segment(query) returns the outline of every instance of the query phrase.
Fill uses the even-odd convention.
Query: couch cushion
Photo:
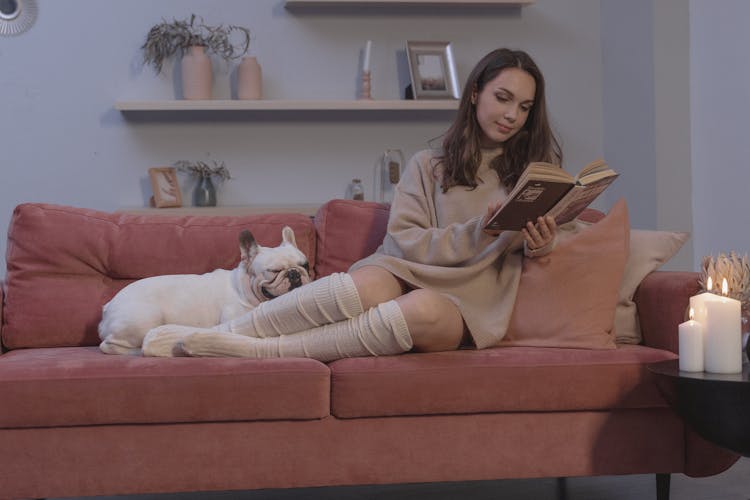
[[[219,268],[230,269],[236,266],[240,259],[238,236],[242,229],[250,229],[261,246],[274,246],[280,243],[282,226],[288,225],[294,230],[298,246],[314,263],[315,255],[315,230],[309,217],[299,214],[274,214],[250,216],[178,216],[118,214],[78,208],[43,204],[23,204],[16,207],[9,228],[7,248],[7,270],[2,335],[3,344],[9,348],[95,345],[99,343],[97,325],[101,318],[101,307],[118,291],[133,280],[161,274],[200,274]]]
[[[107,355],[100,352],[98,347],[16,349],[0,356],[0,428],[118,424],[303,419],[318,419],[329,415],[330,373],[327,366],[315,360],[302,358],[255,360],[231,358],[155,358]]]
[[[509,347],[369,358],[354,358],[335,361],[329,365],[332,373],[332,415],[343,418],[402,415],[452,414],[504,412],[601,410],[615,408],[636,408],[667,407],[644,364],[677,357],[672,353],[639,345],[622,345],[613,350],[599,350],[556,348]]]
[[[385,236],[389,214],[389,205],[372,202],[336,199],[325,203],[317,212],[314,222],[318,237],[317,258],[315,270],[318,278],[336,272],[346,272],[353,263],[373,253],[382,243]]]
[[[612,208],[607,216],[592,225],[575,226],[569,231],[561,230],[556,247],[548,255],[524,260],[515,305],[506,336],[497,344],[511,346],[562,347],[602,349],[611,349],[615,347],[613,328],[618,295],[627,257],[629,229],[627,207],[624,200],[620,200]]]
[[[643,339],[638,319],[636,304],[633,299],[635,292],[639,285],[646,276],[657,269],[674,256],[688,239],[690,233],[682,232],[643,230],[632,229],[630,236],[630,249],[620,290],[618,304],[615,316],[615,334],[618,343],[641,343]]]

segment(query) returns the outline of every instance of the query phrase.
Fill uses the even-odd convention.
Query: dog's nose
[[[294,269],[290,269],[287,273],[287,277],[289,281],[292,288],[295,288],[301,286],[301,276],[298,270]]]

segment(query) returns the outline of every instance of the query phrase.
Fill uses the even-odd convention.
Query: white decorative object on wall
[[[30,29],[36,20],[38,12],[38,8],[35,0],[0,0],[0,35],[11,36],[20,34]]]

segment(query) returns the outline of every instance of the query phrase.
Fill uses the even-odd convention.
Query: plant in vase
[[[194,206],[217,206],[216,188],[211,178],[218,177],[222,182],[232,178],[229,171],[223,162],[219,162],[213,161],[211,165],[202,161],[189,162],[191,161],[182,160],[174,163],[174,165],[179,172],[187,173],[197,178],[197,182],[192,195],[192,201]]]
[[[162,72],[164,61],[176,55],[182,55],[182,75],[183,95],[184,99],[211,99],[212,76],[211,63],[207,53],[213,53],[228,62],[240,58],[247,52],[250,42],[250,32],[247,28],[235,25],[227,25],[209,26],[204,23],[203,19],[192,14],[189,20],[181,20],[163,21],[151,28],[142,47],[144,64],[153,66],[157,73]],[[234,34],[238,35],[238,39],[232,40]]]

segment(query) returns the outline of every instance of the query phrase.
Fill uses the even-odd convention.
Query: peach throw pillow
[[[628,254],[630,233],[627,206],[624,200],[619,200],[603,219],[568,236],[561,230],[556,248],[547,256],[524,260],[523,269],[516,300],[508,331],[500,346],[525,346],[609,349],[616,348],[613,330],[615,311]]]
[[[633,299],[636,289],[644,278],[651,272],[656,270],[675,255],[688,239],[690,233],[684,232],[645,230],[632,229],[630,235],[630,247],[624,275],[620,289],[620,296],[615,315],[615,331],[617,343],[639,344],[642,340],[641,330],[638,321],[636,305]]]

